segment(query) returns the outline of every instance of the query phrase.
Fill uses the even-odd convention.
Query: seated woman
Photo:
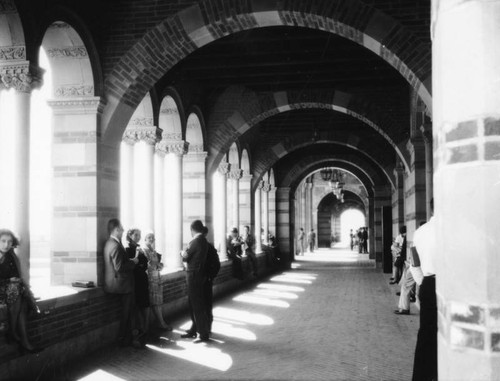
[[[139,245],[141,237],[141,230],[134,228],[128,230],[126,237],[128,244],[126,251],[129,258],[134,258],[136,255],[136,251],[139,250],[138,261],[137,265],[134,268],[134,286],[135,300],[138,313],[138,327],[142,331],[141,334],[146,334],[148,331],[150,305],[149,300],[149,287],[147,271],[148,261]]]
[[[173,328],[164,321],[161,307],[163,303],[163,295],[160,272],[163,268],[163,263],[161,263],[161,255],[155,251],[155,237],[153,233],[147,233],[144,240],[145,246],[143,249],[144,254],[148,261],[147,271],[149,283],[149,301],[152,306],[153,314],[157,321],[158,326],[162,329],[171,331]]]
[[[37,353],[42,349],[33,346],[28,339],[26,324],[27,320],[27,314],[30,309],[38,312],[33,296],[28,286],[21,278],[20,265],[14,250],[19,244],[18,240],[10,230],[4,229],[0,229],[0,304],[7,304],[9,319],[9,325],[10,329],[7,335],[8,339],[14,340],[19,343],[21,352]]]

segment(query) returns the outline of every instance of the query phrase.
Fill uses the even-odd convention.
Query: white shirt
[[[417,283],[420,285],[424,276],[430,276],[435,275],[435,271],[434,258],[437,254],[436,246],[435,223],[435,219],[433,216],[428,222],[415,231],[413,239],[413,245],[417,250],[420,261],[420,267],[411,267],[411,271]]]

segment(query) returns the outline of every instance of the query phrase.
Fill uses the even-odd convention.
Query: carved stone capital
[[[29,93],[35,88],[39,87],[42,83],[43,69],[30,64],[28,61],[19,61],[6,64],[0,64],[0,75],[2,83],[8,89],[13,87],[16,91]]]
[[[26,50],[24,46],[10,46],[6,47],[0,47],[0,60],[4,61],[13,60],[26,60]]]
[[[190,144],[189,148],[189,152],[191,152],[195,153],[204,152],[204,148],[203,144],[194,144],[196,145]]]
[[[174,154],[178,156],[182,156],[186,154],[187,154],[189,147],[189,143],[181,140],[176,141],[172,141],[162,140],[157,144],[157,150],[164,152],[166,153],[164,154]]]
[[[433,137],[432,134],[432,124],[428,123],[427,123],[420,126],[420,130],[422,134],[424,141],[427,144],[432,144]]]
[[[237,181],[241,179],[243,175],[243,170],[237,168],[235,169],[231,169],[228,174],[228,177],[229,179]]]
[[[129,125],[125,131],[122,140],[128,143],[128,144],[132,144],[139,141],[143,141],[150,145],[155,145],[158,140],[160,139],[161,133],[160,129],[154,126],[131,126]]]
[[[220,163],[217,169],[217,170],[221,175],[226,176],[230,172],[231,164],[230,164],[226,162],[221,162],[223,163]]]
[[[272,188],[272,184],[266,181],[264,181],[263,184],[262,190],[267,193],[268,192],[270,192]]]
[[[94,94],[94,87],[85,85],[64,85],[55,89],[55,97],[72,97],[93,96]]]
[[[0,12],[3,13],[11,13],[17,12],[17,9],[13,1],[11,0],[0,0]]]
[[[182,134],[180,133],[175,133],[163,131],[162,134],[162,140],[167,141],[182,141]]]
[[[53,109],[54,114],[61,115],[91,114],[102,113],[103,110],[106,103],[104,99],[99,97],[77,97],[71,98],[59,98],[50,100],[46,103]]]
[[[47,49],[47,55],[51,58],[76,58],[78,59],[83,58],[87,58],[88,54],[85,46],[72,46],[68,47],[60,48],[55,48]]]

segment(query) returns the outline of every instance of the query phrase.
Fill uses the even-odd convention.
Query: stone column
[[[272,234],[277,235],[277,188],[270,184],[270,189],[268,193],[269,215],[269,223],[268,221],[269,226],[268,229]]]
[[[500,38],[500,1],[471,1],[433,0],[432,6],[433,64],[433,94],[434,190],[437,246],[435,259],[438,302],[439,380],[498,380],[500,367],[500,278],[497,273],[500,266],[500,217],[500,120],[499,115],[500,93],[498,84],[500,61],[498,42]]]
[[[156,240],[155,245],[155,249],[162,255],[166,253],[165,234],[164,236],[165,228],[165,188],[164,190],[165,180],[164,175],[165,171],[164,166],[166,151],[165,149],[157,144],[155,148],[154,161],[154,216],[154,231]]]
[[[124,138],[120,148],[121,149],[120,154],[120,219],[125,230],[127,230],[133,226],[134,222],[134,208],[133,206],[134,200],[134,144],[136,143],[135,139],[130,139]]]
[[[392,203],[393,227],[392,231],[395,238],[399,233],[399,227],[405,225],[405,216],[404,212],[405,208],[405,191],[404,193],[405,186],[404,182],[405,176],[404,165],[399,161],[394,171],[394,175],[396,180],[395,184],[396,188],[393,193]]]
[[[126,139],[134,139],[137,141],[134,146],[134,172],[133,185],[134,198],[133,202],[134,218],[133,225],[141,230],[143,235],[149,231],[154,231],[154,160],[155,146],[160,137],[160,130],[154,126],[128,126],[125,132]]]
[[[251,185],[252,175],[244,171],[240,183],[239,201],[240,207],[240,226],[251,226],[252,221],[251,212]],[[253,230],[255,233],[255,228]]]
[[[215,242],[219,249],[219,255],[221,260],[227,260],[227,244],[226,242],[227,236],[227,176],[231,168],[230,164],[226,162],[222,162],[219,166],[217,171],[218,171],[217,177],[218,183],[215,195],[213,196],[217,198],[217,204],[221,210],[214,211],[215,215],[214,218],[216,222],[216,235]]]
[[[243,173],[242,169],[236,168],[232,168],[228,174],[228,177],[231,184],[230,188],[231,190],[231,199],[230,206],[231,204],[230,217],[230,228],[237,227],[241,234],[240,223],[240,216],[239,183]]]
[[[204,152],[202,146],[194,146],[190,145],[188,153],[183,158],[183,234],[184,246],[191,240],[190,228],[191,222],[197,219],[201,220],[204,224],[208,224],[206,212],[206,195],[207,189],[206,184],[205,163],[207,156],[207,152]],[[213,232],[209,233],[213,236]]]
[[[306,183],[303,183],[300,187],[300,202],[299,200],[300,206],[300,210],[301,220],[300,219],[301,226],[304,228],[306,235],[308,231],[307,228],[306,210],[307,210],[306,204],[307,206],[306,195]]]
[[[263,182],[262,193],[263,191],[262,204],[263,208],[262,213],[262,223],[264,231],[264,241],[263,243],[267,245],[269,242],[268,243],[269,225],[269,192],[271,189],[271,185],[269,182],[265,181]]]
[[[262,199],[261,194],[263,185],[263,181],[260,181],[255,191],[254,202],[255,211],[254,209],[255,219],[255,231],[254,231],[256,242],[256,252],[258,253],[262,252],[262,241],[261,237],[262,221]]]
[[[391,189],[387,186],[374,186],[374,207],[373,214],[374,218],[373,222],[374,230],[374,234],[370,237],[374,237],[375,243],[374,247],[375,251],[375,258],[377,266],[381,266],[383,257],[383,236],[382,213],[382,206],[391,206]]]
[[[15,250],[20,260],[22,276],[29,281],[30,253],[30,232],[29,228],[30,216],[29,206],[30,194],[29,180],[30,174],[30,113],[31,91],[41,84],[41,70],[33,66],[27,61],[15,61],[17,62],[0,65],[0,77],[4,87],[14,89],[14,107],[11,114],[12,118],[8,127],[12,129],[12,141],[4,143],[11,145],[13,154],[10,162],[3,165],[11,165],[16,176],[6,185],[12,187],[12,200],[3,200],[5,205],[10,205],[12,214],[11,218],[12,224],[11,228],[20,240],[20,246]]]
[[[183,182],[182,178],[183,170],[183,157],[187,152],[189,144],[183,141],[171,141],[161,140],[158,146],[166,152],[164,166],[164,171],[165,181],[164,186],[166,199],[165,206],[165,233],[166,263],[171,268],[178,268],[182,267],[182,261],[179,254],[183,249]]]
[[[426,176],[425,180],[426,186],[426,202],[427,220],[429,220],[431,216],[431,208],[430,204],[433,197],[433,153],[432,130],[432,124],[425,124],[420,127],[424,141],[425,145],[425,170]]]
[[[308,234],[313,227],[314,229],[313,216],[313,207],[312,192],[313,186],[312,182],[306,182],[305,197],[305,217],[307,229],[306,230],[306,234]]]
[[[413,235],[416,229],[420,226],[420,222],[427,220],[426,201],[426,180],[425,145],[422,137],[416,137],[408,140],[407,148],[410,153],[411,161],[411,165],[410,172],[405,180],[405,204],[408,248],[413,240]]]
[[[371,195],[368,199],[368,214],[367,212],[368,217],[369,237],[369,259],[376,259],[376,244],[375,246],[376,238],[375,233],[377,230],[375,226],[375,197]]]
[[[292,250],[294,233],[290,224],[290,188],[280,187],[276,189],[277,207],[277,227],[276,236],[279,247],[282,254],[283,258],[287,258],[290,263],[294,256]]]

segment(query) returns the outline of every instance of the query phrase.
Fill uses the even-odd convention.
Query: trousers
[[[196,329],[200,336],[200,338],[209,338],[209,322],[206,307],[206,297],[205,288],[207,277],[201,270],[196,270],[194,271],[187,271],[186,274],[188,293],[189,306],[191,315],[196,326]]]
[[[410,296],[412,289],[416,283],[410,270],[405,266],[402,277],[400,282],[401,284],[400,296],[399,301],[398,308],[402,310],[410,310]]]
[[[436,282],[434,276],[425,276],[419,290],[420,308],[420,327],[418,332],[417,341],[415,352],[413,374],[412,381],[432,381],[437,380],[437,373],[438,369],[437,364],[437,315]]]

